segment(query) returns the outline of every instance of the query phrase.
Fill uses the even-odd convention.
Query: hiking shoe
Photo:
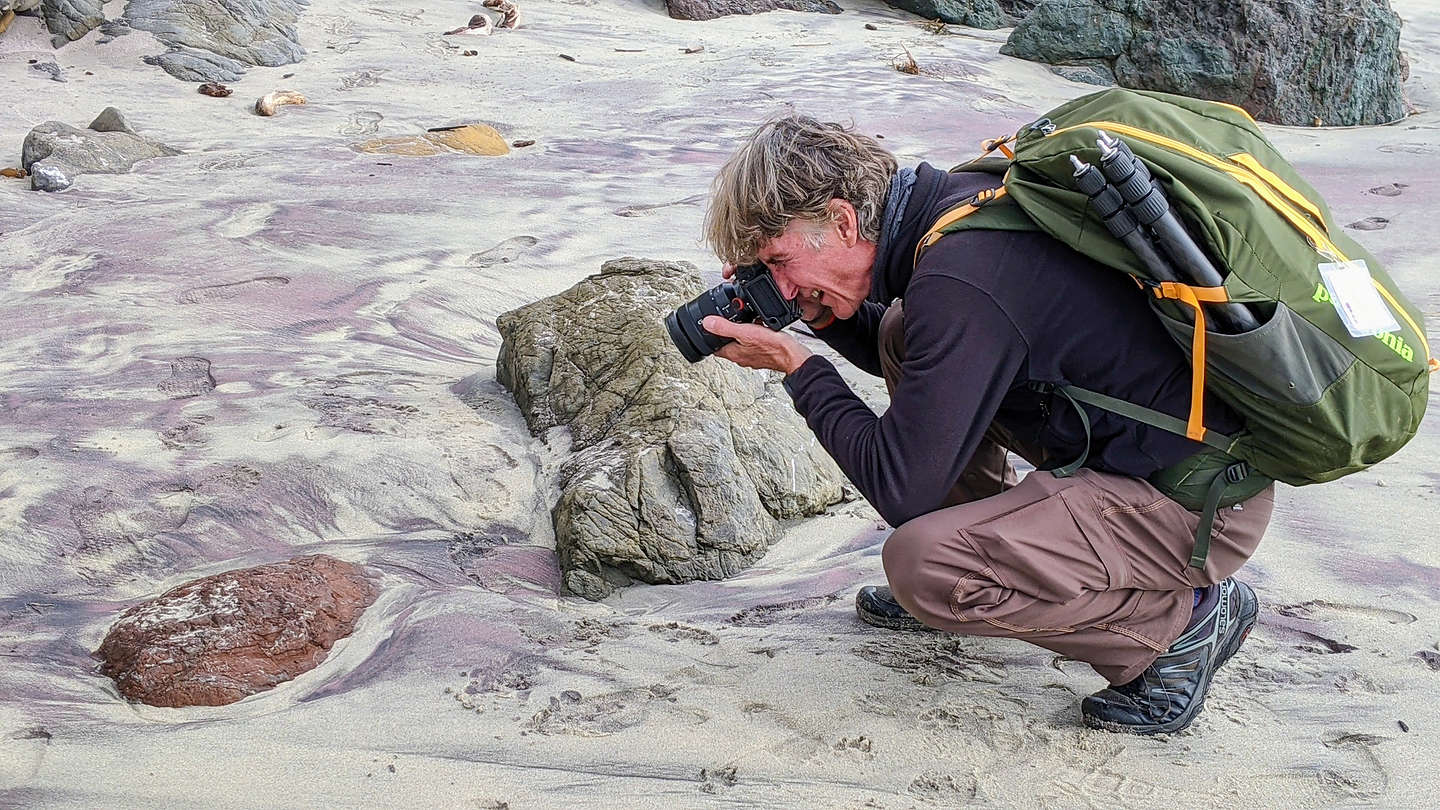
[[[891,589],[887,586],[877,586],[869,585],[861,588],[856,594],[856,608],[859,618],[864,622],[873,626],[896,630],[924,630],[929,629],[912,616],[894,599]]]
[[[1201,711],[1207,690],[1216,670],[1234,654],[1256,623],[1259,607],[1256,595],[1249,586],[1230,578],[1220,582],[1217,603],[1195,626],[1185,632],[1140,675],[1129,683],[1109,687],[1082,700],[1082,714],[1085,725],[1107,731],[1148,735],[1174,732],[1186,728]]]

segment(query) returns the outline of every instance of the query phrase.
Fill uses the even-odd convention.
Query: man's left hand
[[[800,367],[812,353],[794,338],[782,332],[776,332],[758,324],[738,324],[721,317],[712,315],[705,318],[701,325],[707,331],[715,335],[732,338],[734,342],[722,346],[715,354],[744,367],[779,371],[787,375]]]

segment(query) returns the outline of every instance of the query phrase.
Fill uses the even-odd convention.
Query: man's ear
[[[827,205],[827,210],[841,240],[842,244],[846,247],[852,247],[859,241],[858,222],[858,216],[853,206],[846,200],[834,198]]]

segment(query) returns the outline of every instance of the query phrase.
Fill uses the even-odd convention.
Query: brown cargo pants
[[[999,432],[992,429],[941,509],[906,522],[892,533],[883,546],[883,567],[896,600],[925,625],[958,634],[1017,638],[1087,663],[1113,685],[1131,681],[1178,637],[1190,618],[1194,587],[1216,583],[1236,572],[1255,550],[1273,512],[1273,486],[1241,504],[1218,511],[1210,551],[1203,571],[1187,567],[1200,514],[1183,509],[1143,479],[1083,469],[1067,479],[1037,470],[1018,483]],[[879,342],[883,373],[892,392],[900,376],[904,352],[903,309],[897,301],[882,319]],[[1036,462],[1024,448],[1010,447],[1016,454]]]

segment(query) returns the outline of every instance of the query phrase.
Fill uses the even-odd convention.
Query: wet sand
[[[306,62],[250,71],[228,99],[209,98],[138,60],[164,48],[142,31],[100,46],[95,35],[54,52],[37,18],[20,18],[0,40],[0,141],[14,160],[30,127],[53,118],[81,127],[112,104],[142,133],[185,151],[121,175],[83,175],[63,194],[31,193],[24,181],[0,181],[0,667],[0,807],[939,807],[975,804],[1021,807],[1424,806],[1432,802],[1440,700],[1440,554],[1433,539],[1440,500],[1436,396],[1417,440],[1391,460],[1330,486],[1282,490],[1270,534],[1245,572],[1265,603],[1258,629],[1219,678],[1194,730],[1167,740],[1124,738],[1079,727],[1078,698],[1103,685],[1088,667],[1015,641],[877,632],[856,622],[850,598],[859,585],[880,580],[881,523],[862,502],[795,525],[759,564],[731,581],[630,589],[599,605],[560,596],[548,510],[564,435],[535,440],[494,376],[497,314],[566,288],[618,255],[692,261],[719,277],[699,238],[707,182],[739,138],[767,115],[794,110],[853,121],[909,162],[949,165],[1086,88],[996,52],[1006,32],[923,31],[918,19],[876,3],[849,1],[840,16],[775,13],[695,24],[667,19],[658,3],[539,2],[521,5],[522,28],[485,37],[442,37],[480,9],[452,0],[399,10],[340,0],[315,0],[298,25]],[[120,609],[198,576],[319,551],[368,565],[383,578],[384,594],[316,671],[229,707],[175,710],[125,704],[89,657]],[[1337,130],[1266,128],[1346,224],[1380,216],[1386,227],[1358,233],[1440,332],[1440,230],[1440,11],[1402,1],[1411,100],[1426,111],[1391,126]],[[349,144],[466,122],[490,123],[508,140],[535,140],[503,157],[362,155]],[[310,99],[266,119],[249,112],[255,97],[291,87]],[[883,407],[883,384],[848,370],[863,395]],[[57,61],[67,82],[52,82],[27,60]],[[916,77],[892,69],[907,48],[923,71]]]

